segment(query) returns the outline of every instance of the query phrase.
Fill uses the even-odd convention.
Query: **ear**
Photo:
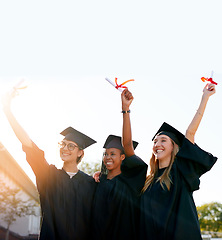
[[[126,157],[125,154],[121,154],[121,160],[123,161],[125,158]]]
[[[81,161],[84,155],[84,151],[83,150],[79,150],[77,161],[77,163],[78,165]]]
[[[78,157],[82,157],[79,159],[82,159],[84,155],[84,150],[80,149],[82,150],[79,150],[78,155]]]

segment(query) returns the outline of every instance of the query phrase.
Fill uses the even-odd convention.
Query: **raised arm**
[[[13,114],[11,110],[11,103],[12,99],[16,94],[16,90],[14,90],[9,92],[2,98],[3,110],[14,132],[17,137],[22,144],[23,145],[29,147],[33,146],[32,145],[32,141],[29,137],[28,135],[18,122]]]
[[[210,96],[214,94],[216,92],[215,89],[215,85],[213,84],[208,84],[204,87],[203,92],[203,93],[199,107],[191,122],[186,131],[185,137],[191,142],[194,143],[195,134],[198,128],[203,116],[206,106]]]
[[[121,96],[122,102],[123,120],[122,137],[122,142],[126,156],[129,157],[133,155],[134,155],[134,150],[132,140],[132,135],[130,117],[130,113],[127,111],[131,110],[129,108],[133,100],[133,97],[131,93],[128,89],[126,89],[122,92]]]

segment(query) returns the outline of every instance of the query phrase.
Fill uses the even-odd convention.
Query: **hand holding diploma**
[[[18,83],[14,85],[11,91],[16,95],[18,94],[18,90],[24,89],[27,88],[27,83],[26,85],[25,80],[23,77]]]
[[[123,88],[127,88],[128,87],[124,86],[125,84],[131,81],[134,81],[134,79],[131,79],[126,81],[121,84],[118,85],[117,82],[117,78],[115,78],[115,83],[110,80],[109,78],[105,78],[105,80],[106,80],[113,86],[118,90],[121,92],[123,91]]]
[[[20,79],[9,91],[5,94],[4,95],[2,98],[2,102],[4,110],[5,109],[10,108],[11,102],[12,99],[17,95],[19,90],[27,88],[27,84],[25,84],[25,79]]]
[[[213,81],[213,72],[212,70],[211,77],[209,78],[202,77],[201,79],[204,83],[206,81],[211,83],[217,85],[217,83]]]

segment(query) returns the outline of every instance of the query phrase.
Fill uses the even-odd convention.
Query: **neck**
[[[109,171],[108,170],[107,179],[111,179],[115,177],[120,174],[121,174],[121,170],[120,169],[117,169]]]
[[[168,157],[170,158],[159,160],[158,158],[158,161],[159,169],[168,167],[170,163],[171,157]]]
[[[75,162],[64,162],[63,167],[63,169],[67,172],[78,172],[77,163]]]

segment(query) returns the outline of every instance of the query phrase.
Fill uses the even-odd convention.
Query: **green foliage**
[[[88,174],[92,176],[95,172],[100,171],[101,171],[101,162],[89,162],[81,161],[81,162],[78,167],[79,167],[79,169]]]
[[[206,231],[221,232],[222,230],[222,204],[217,202],[213,202],[211,203],[205,204],[201,206],[197,207],[198,214],[200,225],[202,231]]]
[[[0,213],[2,217],[2,220],[7,223],[8,229],[12,223],[16,221],[16,217],[22,217],[28,215],[35,215],[34,207],[38,206],[29,200],[24,201],[20,196],[21,194],[21,189],[17,188],[18,187],[13,188],[8,186],[0,179]]]

